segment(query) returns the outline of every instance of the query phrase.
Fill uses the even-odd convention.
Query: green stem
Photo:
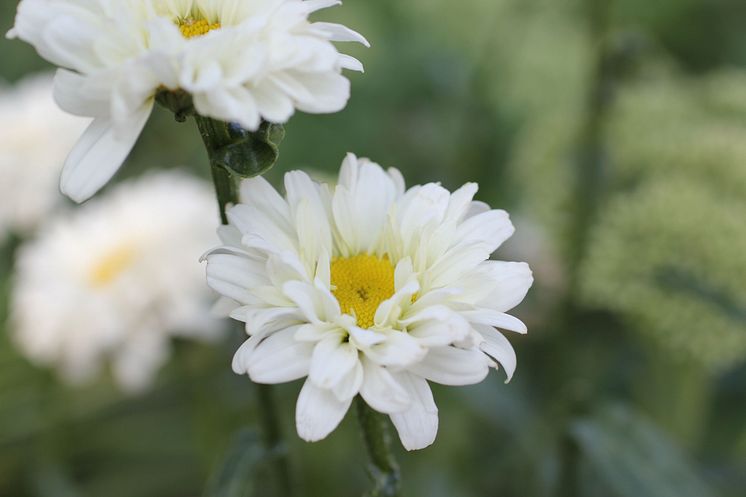
[[[273,165],[277,157],[277,147],[282,137],[282,128],[265,122],[256,134],[249,133],[236,125],[194,114],[201,137],[207,150],[222,223],[228,224],[226,210],[228,206],[239,202],[239,180],[250,175],[241,173],[261,167],[264,171]],[[276,403],[271,386],[258,384],[258,411],[265,449],[272,464],[278,490],[283,497],[291,497],[293,493],[288,456],[279,424]],[[274,141],[266,140],[273,137]]]
[[[583,328],[582,313],[577,297],[579,290],[581,265],[586,254],[590,234],[604,195],[606,183],[605,127],[612,100],[615,75],[613,51],[609,41],[612,0],[586,0],[590,37],[595,57],[588,98],[586,116],[578,146],[578,156],[575,183],[575,199],[573,215],[568,235],[569,242],[567,254],[568,282],[564,298],[559,309],[559,333],[557,338],[564,341],[578,336],[578,332]],[[569,398],[563,414],[564,434],[559,442],[559,472],[556,493],[557,497],[576,497],[579,492],[580,450],[570,431],[571,420],[587,408],[587,393]]]
[[[229,131],[228,124],[198,115],[194,115],[201,136],[208,153],[211,173],[215,188],[222,224],[228,224],[226,209],[228,205],[237,203],[239,199],[237,180],[232,175],[229,170],[215,160],[216,152],[233,143],[233,139]]]
[[[392,439],[388,422],[384,415],[375,411],[368,406],[362,398],[358,396],[356,400],[357,413],[364,440],[371,462],[369,469],[369,474],[374,484],[374,488],[366,495],[370,497],[400,497],[400,474],[398,465],[392,453]]]
[[[272,386],[264,384],[257,384],[257,394],[259,405],[259,415],[265,449],[270,455],[279,493],[282,497],[290,497],[294,494],[287,447],[283,439],[280,427],[274,392]]]
[[[572,299],[578,290],[579,269],[586,252],[589,233],[598,211],[604,190],[606,175],[606,161],[604,141],[605,125],[612,100],[614,78],[611,49],[609,43],[610,19],[612,0],[587,0],[587,4],[591,41],[595,49],[595,60],[585,121],[579,145],[578,167],[576,173],[576,199],[573,223],[570,229],[568,270],[569,274],[568,296]]]

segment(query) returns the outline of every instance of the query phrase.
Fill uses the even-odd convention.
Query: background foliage
[[[452,189],[469,180],[481,183],[478,198],[512,212],[518,233],[496,256],[530,262],[537,283],[517,313],[530,324],[528,337],[513,337],[520,363],[515,379],[505,386],[498,374],[471,388],[434,388],[442,422],[436,445],[419,453],[400,453],[406,496],[618,496],[741,496],[746,485],[746,40],[746,4],[741,0],[566,0],[376,0],[349,0],[329,15],[366,34],[374,48],[349,47],[366,65],[366,75],[351,74],[353,97],[345,112],[328,116],[296,115],[288,126],[278,165],[267,176],[274,181],[291,168],[310,168],[320,175],[334,173],[348,150],[402,170],[409,183],[437,181]],[[256,391],[249,381],[230,372],[230,357],[241,337],[220,345],[177,344],[175,357],[149,392],[135,397],[118,393],[107,379],[82,388],[63,387],[49,372],[35,369],[17,354],[0,326],[0,497],[175,497],[238,494],[220,468],[225,453],[236,475],[253,475],[252,435],[240,430],[256,421]],[[352,414],[326,441],[305,445],[295,437],[292,414],[299,384],[279,387],[281,424],[287,437],[299,494],[310,496],[360,495],[366,488],[365,456]],[[183,165],[206,177],[207,161],[193,123],[179,124],[159,108],[118,179],[136,175],[148,168]],[[11,83],[46,67],[27,45],[0,40],[0,77]],[[0,260],[0,321],[5,321],[16,239],[7,242]],[[0,32],[11,27],[16,2],[0,3]]]

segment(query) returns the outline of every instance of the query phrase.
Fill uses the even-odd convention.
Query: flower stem
[[[239,202],[239,179],[259,174],[270,168],[277,159],[279,143],[284,135],[283,127],[264,122],[257,132],[250,132],[233,123],[229,123],[194,114],[197,125],[208,154],[222,224],[229,224],[226,211],[229,206]],[[276,482],[275,488],[282,497],[291,497],[293,493],[287,450],[284,444],[272,386],[257,384],[259,419],[262,431],[264,446],[268,461],[272,466]]]
[[[612,6],[613,0],[585,0],[591,45],[594,50],[593,72],[591,76],[585,121],[579,141],[575,188],[575,204],[568,236],[569,243],[567,253],[568,283],[564,299],[559,309],[558,327],[560,331],[558,338],[564,341],[573,336],[578,339],[578,330],[582,330],[582,312],[578,300],[581,266],[586,255],[590,234],[603,200],[608,176],[605,137],[606,125],[613,98],[616,75],[614,70],[615,56],[610,38]],[[559,442],[559,472],[555,495],[559,497],[576,497],[579,493],[581,452],[571,432],[571,425],[574,418],[586,410],[588,401],[587,393],[573,393],[566,401],[563,426],[564,432]],[[562,395],[567,396],[568,391],[564,390]]]
[[[287,447],[284,442],[278,420],[279,420],[273,387],[265,384],[256,384],[259,404],[259,414],[265,450],[269,454],[276,480],[278,492],[282,497],[290,497],[295,494],[292,481]]]
[[[237,180],[229,171],[213,159],[215,151],[219,150],[232,142],[227,123],[222,122],[201,116],[195,114],[195,119],[201,136],[208,153],[211,173],[215,188],[219,209],[222,224],[228,224],[226,209],[228,205],[237,203],[239,199]]]
[[[370,457],[369,474],[374,484],[374,488],[368,493],[366,497],[400,497],[400,474],[398,465],[393,455],[390,428],[386,417],[370,408],[359,395],[356,399],[357,413],[366,448]]]

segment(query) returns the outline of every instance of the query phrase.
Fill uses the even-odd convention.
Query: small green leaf
[[[236,123],[229,123],[207,118],[200,116],[196,116],[197,123],[208,151],[211,166],[224,169],[239,179],[257,176],[269,170],[277,161],[279,154],[279,146],[284,137],[284,126],[263,121],[257,131],[248,131]]]
[[[713,493],[698,475],[696,467],[688,461],[685,456],[656,426],[625,407],[615,406],[601,410],[597,415],[579,420],[572,424],[571,435],[579,447],[585,463],[599,480],[618,497],[712,497]]]

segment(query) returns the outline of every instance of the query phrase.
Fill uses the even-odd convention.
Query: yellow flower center
[[[182,35],[186,38],[190,38],[204,35],[213,30],[218,29],[222,26],[219,22],[211,23],[204,19],[194,20],[196,19],[188,18],[187,19],[179,20],[178,25]]]
[[[395,292],[394,277],[394,267],[387,257],[381,258],[370,255],[357,255],[352,257],[334,259],[331,264],[331,275],[332,293],[338,301],[342,312],[356,316],[357,325],[364,329],[373,326],[375,313],[380,303],[392,296]]]
[[[95,287],[102,287],[112,282],[128,268],[134,260],[135,254],[135,250],[130,246],[122,246],[116,248],[105,255],[95,264],[89,274],[89,283]]]

